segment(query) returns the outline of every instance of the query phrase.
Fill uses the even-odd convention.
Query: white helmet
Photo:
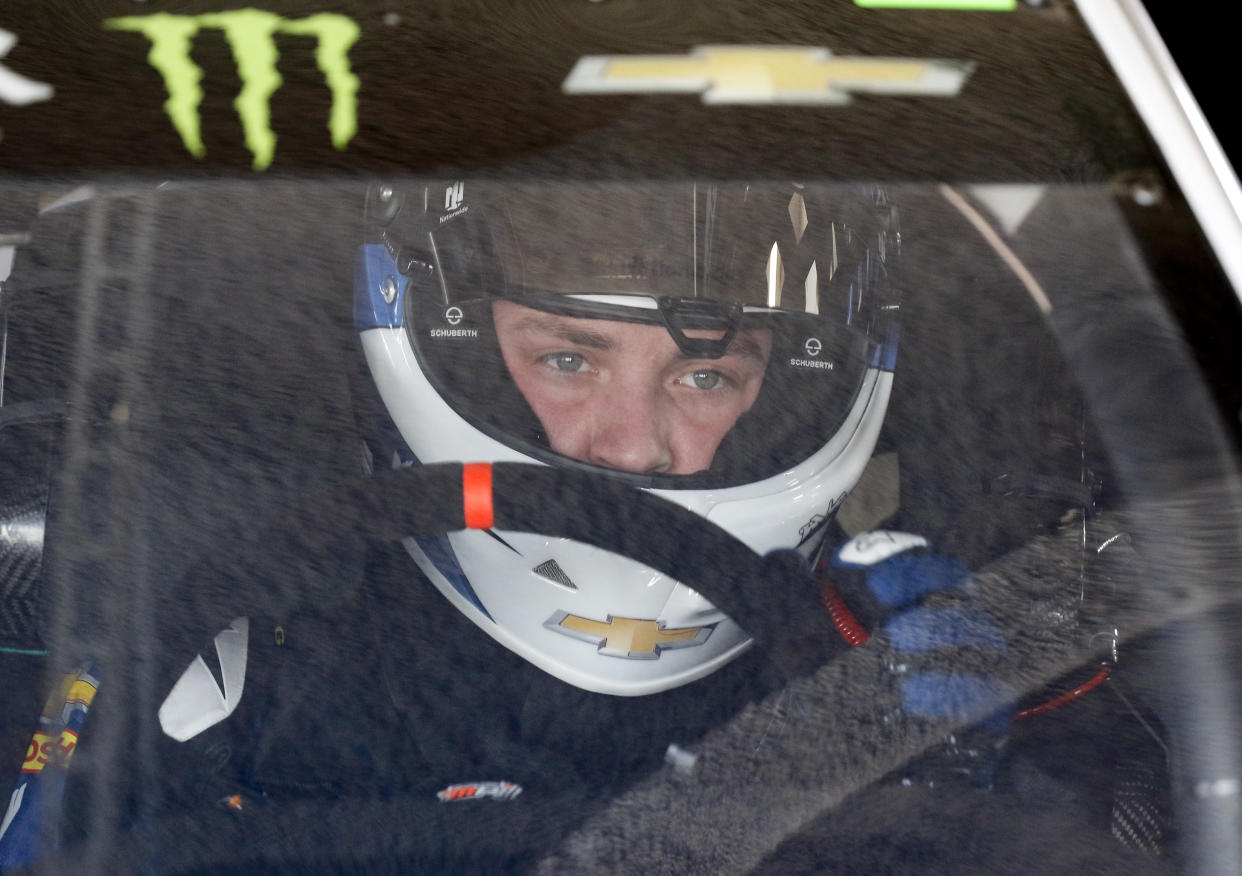
[[[760,553],[794,547],[813,560],[828,520],[858,480],[875,446],[888,401],[896,352],[898,293],[894,269],[899,243],[896,212],[880,188],[828,184],[508,183],[458,180],[372,186],[356,286],[355,315],[368,365],[393,428],[391,444],[371,443],[370,458],[378,465],[513,461],[582,468],[627,481],[706,517]],[[637,696],[666,690],[706,676],[750,646],[745,618],[729,618],[692,589],[638,562],[569,540],[506,531],[471,530],[405,539],[405,547],[426,576],[456,607],[497,641],[549,673],[584,690]],[[756,391],[689,471],[665,454],[653,463],[619,464],[598,453],[566,451],[550,416],[519,382],[504,335],[516,312],[520,323],[596,350],[609,348],[607,326],[638,332],[693,366],[694,389],[711,390],[721,379],[711,362],[726,359],[750,336],[749,362],[759,362]],[[537,360],[576,373],[583,357],[570,351]],[[605,433],[646,428],[646,415],[601,429]]]

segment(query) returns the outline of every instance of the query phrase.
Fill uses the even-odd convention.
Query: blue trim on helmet
[[[446,534],[412,536],[415,541],[433,564],[460,595],[472,604],[490,620],[494,620],[483,605],[461,568]]]
[[[490,620],[494,620],[482,603],[461,567],[447,535],[440,533],[411,536],[431,562],[460,595],[472,604]],[[398,437],[395,451],[402,468],[421,464],[402,439]]]
[[[410,535],[434,566],[460,595],[472,604],[490,620],[494,620],[483,604],[463,571],[446,534]],[[404,468],[422,464],[410,449],[390,419],[384,417],[376,426],[376,440],[381,446],[381,454],[376,454],[376,465]]]
[[[355,325],[359,331],[380,327],[400,327],[403,323],[402,301],[409,279],[400,273],[386,246],[382,244],[363,244],[356,266],[354,290],[354,313]],[[384,283],[390,279],[396,286],[396,293],[391,302],[385,300],[382,290]]]
[[[900,325],[894,321],[887,326],[885,340],[880,344],[874,344],[870,350],[868,366],[886,371],[893,372],[895,368],[900,337]]]

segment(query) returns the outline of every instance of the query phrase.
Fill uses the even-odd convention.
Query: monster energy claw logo
[[[107,27],[143,33],[152,45],[148,60],[162,75],[169,95],[164,107],[188,151],[198,159],[207,153],[202,141],[198,111],[203,95],[199,85],[204,73],[191,59],[191,40],[200,28],[219,28],[230,45],[243,86],[234,103],[242,123],[246,145],[254,157],[253,169],[264,170],[272,163],[277,138],[270,126],[269,98],[283,82],[276,65],[279,55],[274,39],[275,32],[317,37],[316,61],[332,94],[332,106],[328,125],[334,147],[343,150],[356,132],[358,78],[351,72],[347,54],[359,35],[357,23],[340,14],[322,13],[290,21],[275,14],[254,8],[193,16],[158,14],[107,19]]]

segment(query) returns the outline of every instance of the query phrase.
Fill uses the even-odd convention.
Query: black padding
[[[571,539],[621,555],[659,570],[695,589],[747,630],[785,672],[792,676],[806,674],[846,647],[819,600],[818,589],[804,561],[796,552],[784,551],[761,556],[719,526],[676,504],[609,478],[580,471],[517,463],[498,463],[493,466],[495,528]],[[371,494],[361,497],[367,519],[387,516],[386,536],[436,533],[464,529],[461,490],[461,464],[446,463],[399,470],[383,475]]]

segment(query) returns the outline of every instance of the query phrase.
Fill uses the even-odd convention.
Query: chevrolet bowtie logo
[[[897,95],[956,97],[973,68],[971,63],[953,61],[835,56],[825,48],[764,46],[707,46],[694,48],[689,55],[586,56],[580,59],[564,83],[563,90],[571,94],[652,93],[701,93],[704,104],[804,104],[837,105],[849,103],[851,92]]]
[[[706,641],[712,630],[712,626],[665,629],[655,620],[638,619],[609,616],[606,621],[593,620],[558,611],[545,624],[549,629],[595,644],[601,654],[632,659],[658,659],[662,650],[699,645]]]

